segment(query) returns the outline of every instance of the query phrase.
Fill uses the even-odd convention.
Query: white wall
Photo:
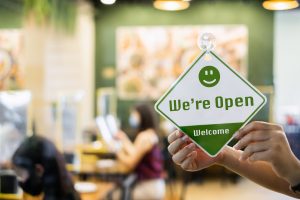
[[[282,123],[284,114],[288,112],[292,114],[300,115],[300,9],[296,10],[275,12],[274,29],[274,78],[275,88],[276,120]]]

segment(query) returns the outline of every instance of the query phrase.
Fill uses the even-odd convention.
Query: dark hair
[[[65,162],[63,157],[61,153],[59,153],[54,144],[50,141],[42,137],[38,136],[32,136],[24,140],[24,141],[16,151],[12,157],[12,161],[14,165],[27,169],[29,171],[35,169],[35,164],[40,164],[44,169],[44,173],[42,178],[43,184],[44,189],[45,199],[47,199],[47,195],[57,199],[80,199],[73,186],[73,183],[69,174],[65,166]],[[72,194],[74,197],[72,198]]]
[[[139,114],[141,119],[140,124],[138,128],[138,132],[141,132],[148,129],[154,129],[157,134],[158,128],[158,124],[157,117],[155,113],[152,105],[145,103],[140,103],[142,104],[137,104],[134,108]]]

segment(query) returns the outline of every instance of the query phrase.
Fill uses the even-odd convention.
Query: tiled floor
[[[212,180],[206,181],[200,184],[196,183],[190,183],[187,188],[186,194],[184,200],[294,200],[294,198],[288,197],[284,195],[271,191],[260,186],[250,181],[245,179],[241,179],[237,184],[233,184],[228,182],[223,183],[216,180]],[[181,185],[182,184],[178,183],[174,185],[173,190],[174,195],[172,197],[170,194],[170,187],[167,188],[167,200],[179,200],[180,193],[181,189]]]

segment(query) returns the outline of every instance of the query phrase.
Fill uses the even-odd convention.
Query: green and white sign
[[[232,68],[227,65],[212,52],[203,52],[192,64],[177,80],[171,87],[156,103],[155,108],[159,113],[169,120],[179,129],[187,135],[201,148],[210,156],[216,156],[221,150],[233,137],[235,132],[245,125],[266,103],[266,97],[260,92],[250,83],[242,77]]]

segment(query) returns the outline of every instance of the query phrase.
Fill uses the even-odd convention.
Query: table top
[[[0,193],[0,200],[21,200],[22,198],[22,194],[4,194]]]
[[[115,184],[111,182],[104,182],[94,181],[92,182],[96,184],[97,189],[95,192],[81,193],[79,191],[80,196],[82,200],[92,200],[103,199],[107,194],[110,191],[115,187]],[[29,195],[25,194],[24,193],[24,197],[22,194],[1,194],[0,192],[0,200],[41,200],[42,198],[42,196],[37,197],[33,197]]]
[[[106,167],[101,167],[96,165],[98,164],[84,163],[79,164],[81,165],[67,164],[67,169],[71,172],[76,174],[83,173],[89,174],[93,173],[104,174],[116,174],[127,175],[131,173],[131,172],[124,164],[117,160],[116,159],[112,166]]]
[[[93,192],[85,193],[80,193],[80,196],[82,200],[91,200],[104,199],[104,198],[110,190],[111,191],[115,186],[115,184],[110,182],[97,182],[95,183],[97,187],[97,191]]]

